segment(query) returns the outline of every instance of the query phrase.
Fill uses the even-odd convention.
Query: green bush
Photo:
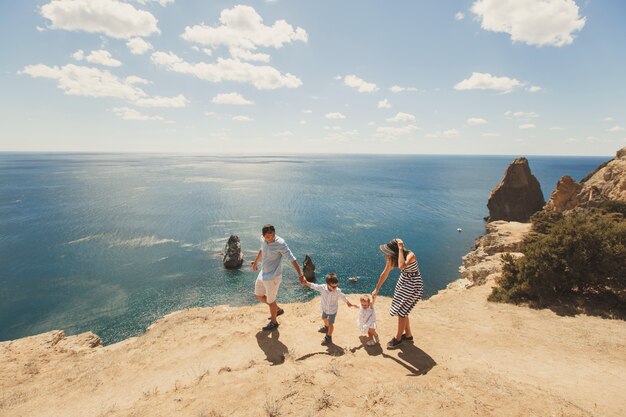
[[[522,250],[525,256],[517,260],[510,256],[505,256],[503,273],[498,282],[500,288],[495,288],[490,297],[492,301],[512,302],[516,303],[527,301],[543,306],[549,305],[561,299],[573,296],[584,297],[607,293],[615,294],[620,298],[626,291],[626,221],[623,215],[598,209],[579,212],[566,216],[556,216],[544,213],[533,216],[533,233],[525,240]]]

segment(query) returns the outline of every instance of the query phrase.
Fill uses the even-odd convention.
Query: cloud
[[[430,133],[425,136],[428,138],[438,138],[442,137],[449,138],[457,137],[461,134],[460,133],[457,129],[449,129],[442,132],[441,131],[437,131],[433,133]]]
[[[527,91],[530,93],[535,93],[543,91],[543,88],[541,87],[532,85],[532,86],[526,88],[526,92]]]
[[[561,131],[566,130],[563,127],[555,126],[549,128],[550,131]]]
[[[25,66],[18,74],[25,74],[35,78],[46,78],[56,80],[59,88],[67,95],[91,97],[109,97],[122,99],[146,107],[184,107],[180,105],[188,101],[181,95],[173,98],[151,97],[141,89],[134,86],[134,84],[148,82],[138,77],[130,76],[123,80],[107,71],[96,68],[69,64],[62,67],[55,66],[51,67],[43,64]]]
[[[612,132],[617,132],[626,130],[625,128],[617,125],[609,129],[607,129],[607,131]]]
[[[203,45],[215,47],[223,46],[229,48],[233,57],[242,51],[252,51],[260,47],[267,47],[280,48],[284,45],[296,41],[308,42],[308,36],[305,30],[299,27],[294,28],[284,20],[278,20],[271,26],[263,25],[263,18],[251,6],[237,5],[231,9],[225,9],[221,12],[219,21],[221,25],[213,27],[204,24],[186,27],[181,37],[185,40]]]
[[[482,29],[489,31],[509,33],[513,42],[522,42],[530,45],[543,46],[547,45],[559,47],[573,43],[574,38],[573,33],[582,30],[585,24],[585,18],[579,16],[579,8],[573,0],[476,0],[471,7],[471,11],[480,19]]]
[[[389,122],[413,122],[416,120],[415,116],[407,113],[399,112],[394,116],[394,117],[386,119]]]
[[[186,107],[187,103],[190,101],[181,94],[174,97],[165,97],[155,96],[146,98],[142,98],[135,101],[136,106],[153,108],[156,107],[179,108]]]
[[[152,120],[156,120],[163,121],[164,119],[159,116],[148,116],[141,113],[134,109],[126,107],[121,107],[119,108],[113,108],[112,111],[118,116],[125,120],[144,121]]]
[[[162,6],[165,7],[169,5],[170,4],[172,4],[176,1],[174,0],[134,0],[143,5],[150,3],[158,3]]]
[[[511,111],[508,111],[504,113],[505,117],[510,118],[514,118],[522,120],[534,118],[540,117],[538,116],[540,115],[535,112],[525,112],[519,111],[515,112]]]
[[[470,78],[464,80],[458,83],[454,87],[455,90],[473,90],[477,89],[482,90],[492,90],[504,92],[509,92],[521,85],[520,81],[507,77],[495,77],[488,73],[481,73],[473,72]]]
[[[392,107],[388,100],[386,99],[379,101],[377,107],[380,108],[390,108]]]
[[[484,133],[480,136],[485,137],[500,137],[501,135],[502,134],[494,133]]]
[[[242,122],[250,122],[255,120],[247,116],[239,115],[238,116],[234,116],[232,119],[233,121]]]
[[[313,112],[312,110],[308,109],[304,109],[303,108],[302,113],[307,114],[312,114]]]
[[[462,12],[457,12],[455,15],[455,20],[459,21],[464,19],[465,18],[465,14]]]
[[[602,120],[608,122],[610,121],[612,121],[615,119],[612,117],[606,117]]]
[[[285,131],[277,133],[273,136],[277,137],[281,137],[284,138],[293,137],[294,135],[294,133],[290,131]]]
[[[406,91],[409,92],[414,92],[418,91],[417,88],[411,87],[402,87],[398,85],[394,85],[388,89],[394,93],[398,93]]]
[[[240,48],[231,48],[230,51],[232,58],[248,61],[270,62],[270,57],[268,54],[258,53],[253,53],[247,50]]]
[[[342,119],[346,119],[346,116],[339,112],[334,112],[332,113],[328,113],[324,116],[328,119],[335,120]]]
[[[126,45],[129,49],[132,54],[137,55],[141,55],[150,50],[154,47],[148,42],[141,38],[137,37],[133,37],[126,42]]]
[[[151,61],[157,65],[165,67],[169,71],[193,75],[200,79],[213,82],[231,81],[249,83],[253,85],[260,90],[264,90],[282,88],[297,88],[302,84],[301,80],[289,73],[283,75],[277,70],[270,66],[258,66],[232,59],[228,59],[218,58],[216,63],[212,64],[204,63],[189,63],[172,53],[158,52],[154,52],[151,56]]]
[[[395,137],[404,136],[409,134],[419,129],[417,126],[409,124],[401,127],[390,126],[380,127],[376,128],[376,135],[386,137]]]
[[[212,99],[212,103],[217,104],[243,105],[248,105],[255,104],[251,101],[246,99],[238,93],[226,93],[224,94],[219,94]]]
[[[157,19],[149,12],[136,9],[130,4],[115,0],[53,0],[41,7],[40,12],[43,17],[51,21],[51,29],[61,29],[71,31],[83,31],[91,33],[101,33],[116,39],[126,39],[138,36],[148,36],[154,33],[160,33],[157,24]]]
[[[470,126],[475,126],[487,124],[487,120],[486,120],[482,118],[470,118],[465,122]]]
[[[117,67],[123,65],[120,61],[113,58],[109,52],[105,50],[98,50],[92,51],[89,55],[85,56],[83,50],[78,50],[71,56],[75,59],[80,61],[84,59],[90,63],[113,67]]]
[[[358,92],[363,93],[369,93],[374,92],[380,89],[373,83],[369,83],[358,77],[354,75],[348,75],[344,77],[344,85],[357,89]]]
[[[526,123],[528,124],[523,124],[518,126],[519,129],[525,130],[532,129],[536,128],[536,125],[531,123]]]
[[[151,82],[140,77],[136,76],[129,76],[125,78],[126,83],[129,84],[151,84]]]

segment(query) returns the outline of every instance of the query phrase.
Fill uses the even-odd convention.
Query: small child
[[[357,323],[360,329],[361,333],[367,332],[368,336],[368,340],[364,343],[368,346],[372,346],[380,342],[376,330],[376,315],[373,306],[375,299],[371,301],[368,295],[364,295],[360,297],[359,317]]]
[[[351,303],[342,291],[338,287],[339,281],[337,275],[334,273],[330,273],[326,275],[326,285],[311,283],[305,280],[301,281],[302,285],[308,286],[308,287],[321,293],[321,301],[322,313],[321,317],[324,323],[326,335],[322,341],[322,345],[328,345],[332,344],[332,337],[336,315],[338,310],[338,302],[340,298],[347,303],[347,307],[359,307],[356,305]]]

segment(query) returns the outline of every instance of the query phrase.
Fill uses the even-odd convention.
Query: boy
[[[326,284],[317,284],[311,283],[305,280],[301,281],[302,285],[308,286],[310,288],[320,292],[321,296],[322,318],[324,324],[326,335],[322,341],[322,345],[328,345],[332,344],[332,337],[336,315],[338,310],[338,302],[340,298],[347,303],[347,307],[359,307],[356,305],[351,303],[338,287],[339,281],[337,275],[334,273],[330,273],[326,275]]]

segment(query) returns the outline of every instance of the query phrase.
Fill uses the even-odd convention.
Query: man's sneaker
[[[321,343],[323,345],[328,345],[332,344],[332,337],[327,335],[328,336],[325,336]]]
[[[263,327],[262,330],[267,331],[271,331],[276,329],[279,327],[279,323],[270,322],[267,326]]]
[[[277,316],[279,316],[283,314],[284,314],[284,310],[281,308],[280,307],[277,311]],[[271,320],[272,319],[271,315],[269,318],[268,316],[268,320]]]
[[[394,349],[398,347],[401,343],[403,341],[399,340],[397,340],[394,336],[387,344],[387,348],[390,349]]]
[[[318,328],[318,332],[320,333],[324,333],[325,335],[328,331],[328,327],[324,326],[322,326],[322,328],[321,326],[319,330]]]
[[[408,336],[405,334],[403,334],[401,338],[403,339],[401,340],[412,341],[413,341],[413,336]]]

